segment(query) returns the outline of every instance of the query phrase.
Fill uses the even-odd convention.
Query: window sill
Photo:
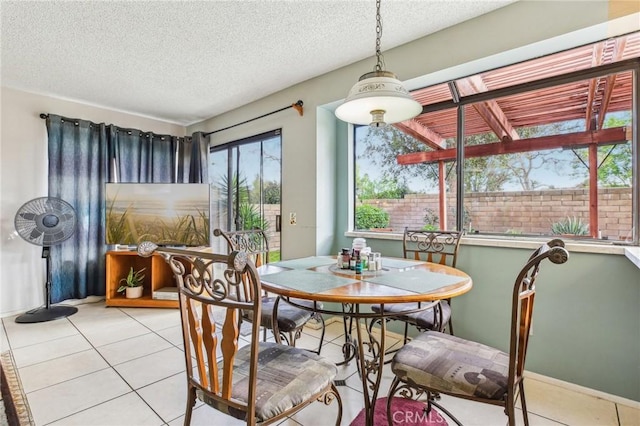
[[[569,252],[591,253],[602,254],[625,255],[640,268],[640,247],[636,246],[632,246],[616,245],[610,242],[602,242],[582,243],[575,241],[563,239]],[[462,245],[511,248],[534,249],[538,248],[542,243],[549,241],[552,237],[541,238],[519,239],[515,237],[485,236],[467,235],[460,240]],[[344,234],[345,237],[359,237],[374,240],[395,240],[402,241],[403,234],[395,232],[378,232],[356,231],[349,231]]]
[[[640,268],[640,247],[635,246],[633,247],[625,247],[625,254],[627,258],[639,268]]]

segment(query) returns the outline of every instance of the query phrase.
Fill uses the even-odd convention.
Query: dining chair
[[[333,381],[337,373],[335,365],[310,351],[272,342],[261,342],[259,338],[262,302],[261,283],[256,267],[245,252],[235,251],[228,255],[204,253],[195,250],[173,249],[158,249],[155,244],[144,243],[138,248],[141,255],[150,256],[155,252],[160,254],[170,266],[178,286],[187,380],[187,399],[184,424],[191,424],[192,411],[197,399],[217,410],[244,421],[249,425],[275,423],[316,401],[329,405],[334,399],[338,402],[336,425],[340,425],[342,414],[342,402]],[[239,348],[238,316],[247,311],[252,313],[250,342]]]
[[[406,398],[416,397],[426,393],[428,416],[433,405],[450,417],[456,424],[461,425],[460,421],[434,399],[435,395],[444,394],[489,404],[503,406],[510,426],[515,425],[515,406],[518,395],[520,397],[525,426],[529,424],[524,391],[523,375],[531,325],[536,288],[535,284],[542,262],[546,259],[556,264],[564,264],[570,257],[562,240],[554,239],[535,250],[518,274],[513,287],[509,351],[505,352],[480,343],[435,331],[424,332],[398,350],[392,360],[391,367],[394,377],[390,388],[388,402],[397,393]],[[388,403],[387,412],[390,416],[392,403]]]
[[[419,260],[450,266],[455,268],[461,239],[463,232],[437,230],[439,231],[415,230],[405,228],[403,236],[403,254],[406,259]],[[420,331],[432,330],[443,331],[448,328],[449,333],[453,335],[452,312],[450,298],[426,304],[422,302],[418,303],[405,303],[378,305],[373,305],[372,310],[377,313],[384,312],[386,320],[398,320],[404,322],[404,342],[408,342],[408,331],[409,325],[415,326]],[[408,311],[412,313],[402,313]]]
[[[263,326],[263,340],[266,341],[268,329],[272,330],[278,342],[283,339],[290,345],[295,347],[297,340],[300,336],[303,328],[308,322],[313,320],[320,324],[321,333],[318,347],[316,353],[320,355],[324,339],[325,331],[324,319],[321,314],[314,311],[314,309],[323,309],[322,303],[306,301],[296,299],[296,303],[309,309],[297,308],[279,297],[272,297],[265,293],[262,301],[261,322]],[[245,252],[250,256],[256,267],[269,263],[270,252],[268,237],[262,229],[257,228],[251,230],[231,231],[213,230],[214,236],[223,237],[226,241],[230,250],[240,250]],[[251,312],[246,312],[241,319],[252,321]],[[272,324],[276,324],[275,331]]]

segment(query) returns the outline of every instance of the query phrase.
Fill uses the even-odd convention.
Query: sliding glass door
[[[280,129],[248,138],[210,148],[210,170],[209,174],[212,191],[211,204],[211,219],[212,227],[230,231],[260,228],[265,231],[269,239],[270,249],[275,257],[279,256],[280,250],[281,186],[281,140]],[[214,237],[212,247],[223,252],[227,249],[221,240]]]

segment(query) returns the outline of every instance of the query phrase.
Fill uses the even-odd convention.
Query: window
[[[419,90],[412,94],[423,106],[423,114],[410,121],[379,129],[355,128],[356,230],[381,228],[401,231],[404,227],[432,229],[464,229],[470,234],[491,234],[527,236],[556,235],[594,240],[637,241],[633,231],[638,219],[634,214],[633,157],[639,141],[633,139],[633,131],[638,125],[633,103],[640,66],[640,32],[615,39]],[[458,170],[458,148],[463,148],[463,166]]]
[[[269,247],[274,257],[270,260],[276,260],[280,252],[281,183],[281,138],[280,129],[222,145],[211,147],[209,156],[210,166],[209,177],[212,189],[211,204],[211,227],[227,230],[239,230],[259,228],[264,230],[269,239]]]

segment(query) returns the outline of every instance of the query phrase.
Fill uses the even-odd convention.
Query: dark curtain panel
[[[208,150],[209,136],[205,137],[202,132],[196,132],[189,138],[184,138],[178,146],[177,182],[182,183],[208,183],[208,177],[207,173],[208,163]]]
[[[108,168],[107,130],[105,124],[97,124],[82,120],[67,120],[55,115],[49,115],[46,122],[49,142],[48,146],[49,160],[49,196],[61,198],[73,206],[77,216],[77,227],[73,236],[62,243],[51,247],[51,269],[52,275],[51,302],[55,303],[72,298],[84,298],[91,295],[105,295],[105,212],[103,208],[104,192],[104,183],[107,179]]]
[[[72,298],[82,299],[88,296],[105,294],[105,257],[106,253],[104,191],[106,182],[140,183],[207,182],[207,163],[208,139],[197,133],[191,138],[182,138],[166,135],[158,135],[133,129],[123,129],[113,125],[97,124],[82,120],[68,119],[50,114],[46,121],[49,143],[49,196],[62,198],[75,208],[78,220],[78,225],[74,236],[65,242],[51,248],[52,276],[51,303],[55,303]]]
[[[175,169],[177,150],[179,143],[179,138],[165,135],[158,135],[151,133],[144,133],[138,130],[126,129],[121,129],[114,126],[109,126],[109,148],[114,161],[115,175],[111,177],[112,181],[123,183],[137,182],[144,183],[175,183]]]

